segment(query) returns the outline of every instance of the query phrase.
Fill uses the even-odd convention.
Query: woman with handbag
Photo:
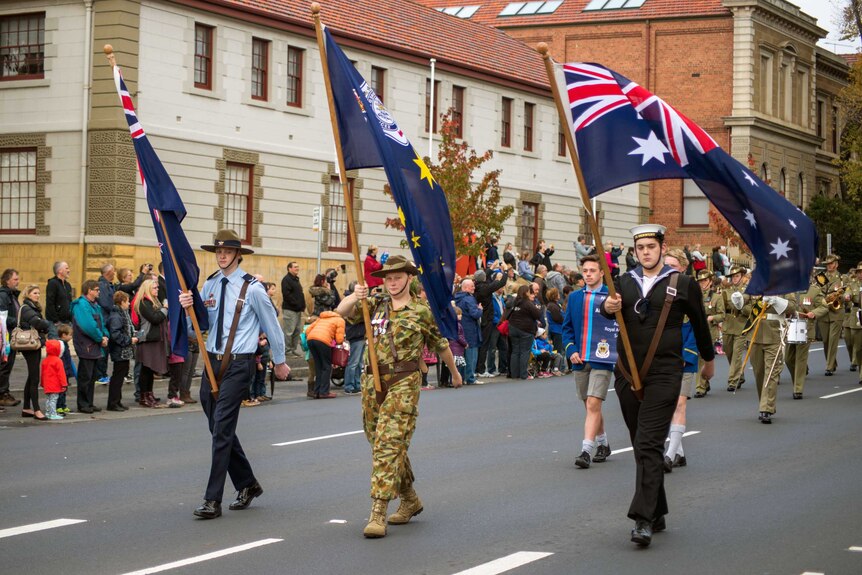
[[[332,341],[339,345],[343,344],[345,333],[345,321],[338,313],[330,311],[323,311],[315,322],[310,325],[306,333],[309,350],[315,366],[315,380],[314,399],[336,398],[335,394],[330,392],[330,383],[332,368]]]
[[[41,293],[40,287],[36,285],[29,285],[25,291],[25,296],[18,315],[18,331],[22,330],[26,331],[35,330],[29,339],[31,342],[30,349],[19,348],[26,362],[28,374],[24,389],[22,412],[22,417],[31,417],[40,421],[48,420],[40,409],[38,398],[38,391],[40,379],[41,349],[45,342],[45,338],[52,324],[43,318],[41,306],[39,302]],[[21,339],[13,337],[13,342]]]
[[[153,395],[153,380],[156,373],[163,374],[169,371],[168,360],[169,346],[167,310],[158,299],[158,281],[151,279],[146,279],[142,284],[135,302],[135,310],[140,319],[140,329],[138,334],[137,355],[137,360],[142,366],[139,380],[140,386],[140,397],[139,404],[144,407],[152,408],[163,406]]]

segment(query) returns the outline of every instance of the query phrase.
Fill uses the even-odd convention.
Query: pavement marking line
[[[862,391],[862,387],[858,387],[853,389],[840,392],[820,397],[820,399],[828,399],[848,394]]]
[[[850,551],[857,552],[862,552],[862,546],[851,546],[848,550]]]
[[[173,562],[140,570],[123,574],[124,575],[146,575],[160,572],[202,562],[247,550],[278,542],[282,542],[283,539],[270,538],[245,544],[214,552]]]
[[[86,522],[88,520],[70,519],[57,519],[55,520],[37,523],[11,528],[0,530],[0,539],[13,536],[40,531],[60,527]]]
[[[811,572],[805,571],[807,572],[804,572],[800,575],[825,575],[825,573],[819,572]]]
[[[612,454],[616,454],[633,451],[633,447],[626,447],[628,448],[616,449],[612,450]],[[701,431],[688,431],[683,434],[683,437],[687,437],[693,435],[701,433]]]
[[[498,575],[554,554],[547,552],[531,552],[521,551],[466,570],[459,572],[453,575]]]
[[[364,430],[358,430],[347,432],[304,439],[280,443],[272,444],[272,446],[287,446],[322,440],[341,437],[364,433]]]

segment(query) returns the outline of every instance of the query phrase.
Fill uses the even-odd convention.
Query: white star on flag
[[[748,210],[744,210],[745,218],[751,225],[751,226],[756,228],[756,222],[754,214]]]
[[[781,240],[779,236],[777,239],[777,243],[769,243],[774,248],[769,254],[775,254],[778,261],[783,257],[788,257],[788,252],[792,250],[792,248],[788,247],[789,241],[783,242]]]
[[[647,139],[632,137],[639,146],[627,155],[642,155],[642,166],[646,165],[649,160],[656,159],[664,165],[665,161],[663,156],[669,152],[663,143],[657,137],[654,132],[650,132]]]
[[[751,183],[751,185],[756,186],[754,187],[759,187],[755,179],[747,172],[743,170],[743,172],[745,179]]]
[[[797,228],[797,224],[791,219],[789,220],[788,220],[791,226],[795,229]]]

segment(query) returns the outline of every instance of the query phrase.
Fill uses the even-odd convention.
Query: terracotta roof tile
[[[548,81],[542,59],[532,48],[501,31],[475,21],[461,20],[410,0],[322,0],[321,5],[321,21],[333,31],[337,39],[340,35],[389,47],[425,58],[436,58],[439,63],[448,63],[512,81],[528,84],[534,88],[548,88]],[[271,15],[283,21],[312,26],[312,20],[309,1],[289,0],[211,0],[205,3]]]
[[[599,21],[619,21],[645,19],[714,16],[731,16],[730,10],[722,5],[722,0],[648,0],[639,8],[631,8],[584,11],[590,0],[564,0],[557,10],[550,14],[537,14],[521,16],[499,16],[500,12],[513,0],[416,0],[432,8],[477,5],[481,5],[480,9],[469,19],[502,28],[508,27],[548,25],[581,23]]]

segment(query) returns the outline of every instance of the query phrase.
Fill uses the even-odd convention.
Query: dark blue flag
[[[452,339],[457,338],[457,319],[451,305],[455,266],[455,250],[449,210],[444,192],[378,97],[324,28],[327,60],[345,164],[344,170],[379,167],[384,168],[397,207],[400,220],[404,226],[409,246],[430,306],[443,336]]]
[[[630,80],[598,64],[572,63],[557,67],[557,80],[570,113],[569,117],[588,193],[592,197],[609,190],[635,182],[668,178],[693,180],[709,200],[737,232],[752,252],[756,262],[747,291],[753,294],[781,294],[807,290],[818,247],[818,238],[814,224],[808,217],[722,149],[704,130],[656,96]]]
[[[113,69],[115,83],[122,103],[133,141],[142,183],[161,253],[166,283],[171,339],[171,352],[186,358],[188,351],[188,329],[185,316],[179,303],[180,283],[169,253],[168,238],[184,281],[194,298],[194,308],[202,331],[208,328],[208,316],[197,288],[199,272],[194,253],[181,227],[186,211],[178,192],[160,161],[137,118],[133,103],[119,69],[116,65]],[[168,236],[164,235],[160,221],[164,223]]]

